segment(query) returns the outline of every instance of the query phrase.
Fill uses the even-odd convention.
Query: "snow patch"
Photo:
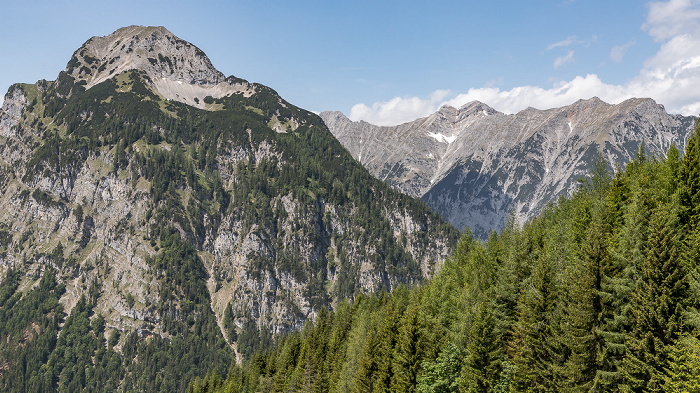
[[[571,120],[570,122],[569,120],[568,125],[570,130],[570,134],[573,130],[573,128]]]
[[[440,133],[436,133],[428,132],[428,136],[429,136],[435,139],[439,142],[451,144],[455,141],[457,137],[456,136],[452,136],[448,137]]]
[[[482,110],[483,115],[485,116],[489,116],[488,112],[486,110]]]

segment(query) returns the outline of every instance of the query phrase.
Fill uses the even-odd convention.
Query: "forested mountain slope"
[[[184,390],[188,381],[214,367],[224,372],[237,353],[243,359],[276,333],[302,328],[304,322],[358,294],[390,291],[398,285],[420,283],[443,264],[459,233],[416,198],[405,196],[372,177],[336,140],[318,117],[283,100],[271,88],[219,73],[200,50],[161,27],[130,26],[105,37],[93,37],[77,50],[57,80],[13,85],[7,93],[0,115],[0,388],[5,391],[163,391]]]
[[[322,315],[301,332],[288,335],[272,350],[258,353],[244,366],[232,365],[225,380],[215,372],[191,382],[191,392],[289,392],[592,392],[692,392],[700,383],[700,327],[698,318],[700,242],[700,127],[688,142],[684,156],[672,146],[664,157],[648,156],[641,148],[625,169],[610,173],[605,162],[599,159],[587,181],[579,186],[571,197],[561,198],[521,228],[512,221],[498,234],[494,234],[485,242],[475,241],[467,232],[440,273],[420,288],[396,290],[390,295],[363,297]]]

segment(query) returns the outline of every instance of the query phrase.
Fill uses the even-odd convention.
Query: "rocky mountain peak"
[[[248,97],[255,92],[254,86],[234,78],[229,80],[213,66],[208,57],[196,46],[179,38],[162,26],[127,26],[119,29],[105,37],[93,37],[84,43],[73,55],[65,71],[88,89],[126,71],[136,69],[146,73],[154,90],[165,98],[178,101],[205,109],[204,97],[209,96],[217,98],[235,93],[242,93]]]
[[[438,118],[446,120],[456,126],[457,126],[466,120],[472,122],[480,118],[500,113],[487,105],[479,101],[472,101],[458,108],[447,105],[441,107],[435,114]]]
[[[472,101],[466,104],[465,104],[459,108],[459,112],[463,114],[494,114],[499,112],[497,111],[486,104],[482,102],[478,101]]]
[[[135,69],[144,71],[153,79],[165,78],[188,84],[203,85],[216,85],[225,79],[224,75],[216,70],[206,55],[199,48],[179,38],[163,27],[130,26],[119,29],[107,36],[91,38],[76,51],[67,66],[66,72],[80,81],[85,81],[87,89],[124,71]]]
[[[452,106],[448,105],[443,105],[445,106],[440,107],[437,113],[439,114],[446,115],[453,115],[457,114],[459,110],[456,108]]]
[[[573,104],[574,106],[582,104],[591,106],[598,105],[610,106],[612,105],[602,101],[599,97],[595,96],[594,96],[588,99],[580,99]]]

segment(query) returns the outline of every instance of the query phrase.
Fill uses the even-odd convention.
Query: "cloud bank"
[[[504,113],[515,113],[528,107],[544,109],[568,105],[579,99],[585,99],[596,96],[604,101],[615,104],[633,97],[649,97],[664,105],[669,112],[690,115],[700,115],[700,0],[671,0],[667,2],[649,2],[649,14],[642,28],[661,46],[656,54],[645,61],[642,70],[626,84],[618,85],[604,83],[596,74],[589,74],[546,88],[535,86],[522,86],[507,90],[491,87],[474,88],[464,93],[454,95],[446,90],[437,90],[427,98],[411,97],[397,97],[385,102],[376,102],[369,106],[362,103],[352,107],[349,118],[355,121],[364,120],[377,125],[396,125],[429,115],[444,105],[458,107],[475,100],[481,101]],[[635,43],[631,42],[611,49],[611,59],[621,61],[629,47]],[[554,64],[555,68],[573,59],[573,50],[565,56],[556,60]],[[577,41],[575,37],[570,37],[563,41],[550,45],[550,47],[565,47]]]

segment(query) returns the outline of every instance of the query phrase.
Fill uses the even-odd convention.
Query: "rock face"
[[[223,331],[243,333],[246,323],[275,332],[301,327],[323,307],[333,308],[342,298],[422,281],[444,262],[459,233],[417,199],[407,197],[377,181],[348,155],[316,115],[290,105],[267,87],[233,77],[225,78],[199,49],[162,28],[130,26],[105,37],[93,37],[77,50],[56,81],[41,81],[33,85],[14,85],[6,95],[0,115],[0,230],[11,242],[0,245],[0,276],[12,267],[23,273],[22,289],[28,291],[40,276],[53,268],[66,291],[61,300],[67,314],[95,281],[101,288],[93,310],[106,318],[107,332],[141,329],[167,338],[174,334],[162,323],[165,317],[181,322],[201,314],[181,315],[193,298],[181,282],[176,293],[162,293],[170,285],[168,276],[170,267],[157,264],[171,252],[170,230],[196,249],[198,265],[191,277],[206,286],[207,309],[212,311]],[[316,145],[322,147],[312,155],[304,150]],[[175,296],[173,309],[162,310]]]
[[[206,55],[198,48],[190,43],[180,39],[163,27],[130,26],[119,29],[106,37],[93,37],[74,53],[65,71],[75,79],[77,84],[83,84],[88,89],[106,80],[129,70],[139,70],[145,72],[151,80],[155,91],[166,99],[178,101],[200,108],[207,108],[204,99],[208,96],[219,98],[236,93],[244,93],[249,96],[255,93],[254,87],[235,78],[227,78],[214,67]]]
[[[430,116],[393,127],[378,127],[365,122],[352,122],[339,112],[323,112],[321,116],[331,131],[351,153],[360,162],[376,177],[407,194],[420,197],[460,230],[469,226],[476,236],[485,238],[489,231],[501,228],[512,211],[520,225],[540,212],[545,205],[574,190],[579,179],[588,175],[598,157],[603,157],[610,166],[625,165],[636,153],[641,143],[649,154],[664,155],[672,144],[682,150],[694,126],[695,118],[669,114],[651,99],[631,99],[617,105],[610,105],[594,97],[565,107],[546,110],[528,109],[512,115],[503,114],[479,102],[472,102],[460,108],[444,107]]]
[[[92,37],[81,48],[76,51],[68,64],[67,73],[79,81],[87,81],[86,89],[96,85],[113,76],[132,69],[142,70],[153,79],[167,78],[189,84],[202,85],[215,85],[225,80],[224,75],[214,68],[207,56],[197,47],[176,37],[164,27],[129,26],[119,29],[106,37]]]

